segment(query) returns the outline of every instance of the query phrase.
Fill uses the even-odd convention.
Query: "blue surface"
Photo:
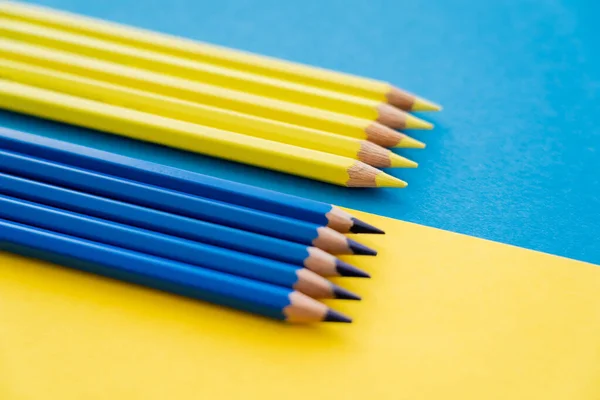
[[[410,221],[600,264],[600,98],[599,7],[595,1],[576,0],[498,1],[461,0],[365,1],[289,1],[223,0],[215,2],[188,0],[147,0],[142,3],[132,0],[45,0],[37,3],[234,47],[387,80],[445,105],[443,113],[425,115],[438,126],[434,132],[413,133],[428,144],[426,151],[402,151],[404,155],[422,163],[417,170],[393,172],[410,183],[405,190],[348,190],[250,167],[152,146],[1,112],[0,116],[3,125],[64,139],[201,172]]]

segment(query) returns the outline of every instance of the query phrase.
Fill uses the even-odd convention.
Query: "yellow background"
[[[299,399],[490,400],[600,400],[600,268],[588,264],[372,215],[366,219],[389,232],[384,236],[360,237],[381,251],[377,258],[347,258],[372,273],[373,280],[344,280],[347,286],[365,296],[361,303],[331,302],[338,308],[356,317],[353,325],[292,326],[229,310],[6,254],[0,254],[0,400],[155,400]]]

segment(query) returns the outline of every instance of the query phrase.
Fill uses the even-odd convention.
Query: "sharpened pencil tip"
[[[361,297],[339,286],[332,284],[333,291],[334,297],[335,299],[352,300],[361,300]]]
[[[350,232],[360,234],[358,233],[373,234],[385,234],[384,231],[356,218],[352,217],[353,226],[350,228]]]
[[[406,129],[412,129],[429,130],[433,129],[433,124],[418,118],[411,115],[407,115],[406,120]]]
[[[401,156],[394,153],[390,153],[390,167],[395,168],[417,168],[419,164],[407,158]]]
[[[348,243],[348,245],[353,254],[358,255],[366,255],[373,256],[377,255],[377,251],[374,250],[351,239],[347,239]]]
[[[420,98],[417,97],[414,101],[414,102],[411,108],[412,111],[441,111],[442,107],[439,105],[424,99]]]
[[[381,172],[376,175],[375,179],[375,183],[376,187],[391,187],[404,188],[408,186],[408,183],[385,173]]]
[[[413,138],[406,135],[403,135],[399,142],[393,147],[398,148],[407,148],[422,149],[426,147],[426,144]]]
[[[326,314],[323,320],[325,322],[334,322],[347,323],[351,323],[352,319],[338,312],[331,309],[328,309]]]
[[[370,275],[363,271],[345,262],[338,259],[336,262],[336,269],[339,275],[345,277],[351,277],[370,278]]]

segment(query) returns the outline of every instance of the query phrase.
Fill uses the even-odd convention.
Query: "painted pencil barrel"
[[[124,86],[236,111],[338,134],[367,140],[366,129],[372,124],[373,120],[350,116],[316,108],[263,97],[202,83],[109,62],[12,40],[0,38],[0,54],[6,58],[16,61],[24,62],[105,81]]]
[[[298,271],[304,270],[304,266],[296,266],[265,258],[255,256],[150,231],[38,204],[15,198],[0,195],[0,218],[10,220],[44,229],[135,251],[227,273],[294,289],[299,280]]]
[[[5,195],[55,207],[70,211],[182,238],[284,262],[294,265],[302,265],[309,256],[308,247],[297,243],[271,237],[177,215],[89,194],[42,183],[6,174],[0,173],[0,193]]]
[[[0,16],[0,35],[15,40],[20,40],[28,43],[55,48],[64,51],[170,75],[239,91],[299,104],[309,104],[314,107],[371,120],[377,119],[378,115],[377,108],[382,102],[303,85],[279,79],[258,75],[201,62],[155,52],[87,36],[63,31],[39,25],[7,19]]]
[[[111,40],[122,43],[191,59],[198,60],[263,75],[342,92],[383,101],[392,87],[388,84],[380,81],[320,68],[282,60],[164,34],[132,27],[88,17],[27,4],[22,4],[5,1],[0,4],[0,14],[21,20],[35,22],[74,32]]]
[[[0,59],[1,76],[7,79],[72,95],[100,101],[104,103],[120,106],[188,122],[306,148],[359,160],[376,167],[385,167],[396,165],[393,161],[404,161],[399,156],[379,146],[358,139],[276,121],[160,95],[113,84],[24,63]]]
[[[68,123],[169,146],[275,170],[344,186],[382,186],[405,187],[406,183],[382,172],[359,161],[330,154],[211,128],[93,101],[4,80],[0,80],[0,106],[10,110]]]
[[[0,148],[81,168],[158,186],[224,202],[272,213],[325,226],[328,221],[326,216],[332,209],[332,205],[305,198],[286,194],[240,183],[221,179],[164,165],[146,161],[46,137],[0,127]]]
[[[318,236],[317,225],[240,207],[220,202],[122,179],[108,175],[97,173],[0,149],[0,171],[47,183],[127,202],[176,214],[246,230],[312,246],[312,240]]]
[[[0,219],[0,249],[48,261],[84,271],[150,287],[169,292],[246,311],[281,320],[286,319],[285,309],[291,305],[290,296],[295,292],[286,288],[190,265],[160,258],[45,230],[14,222]]]

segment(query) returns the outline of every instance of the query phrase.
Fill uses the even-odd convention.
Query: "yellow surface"
[[[428,122],[415,117],[410,114],[406,116],[406,129],[422,129],[429,130],[433,129],[433,125],[432,124]]]
[[[54,48],[129,66],[177,76],[195,81],[203,82],[261,96],[279,99],[293,103],[306,104],[319,108],[372,120],[377,118],[377,107],[381,102],[322,89],[227,68],[146,50],[133,46],[125,46],[112,41],[100,40],[83,35],[71,33],[38,25],[11,20],[0,16],[0,35],[12,39]]]
[[[167,35],[121,25],[32,5],[3,1],[0,5],[0,15],[24,21],[32,22],[113,41],[145,49],[215,64],[244,71],[322,88],[383,101],[391,86],[386,83],[370,79],[262,56]]]
[[[254,95],[221,87],[139,69],[44,47],[31,45],[24,42],[7,39],[0,36],[0,56],[8,59],[59,70],[63,72],[84,76],[138,89],[236,111],[316,129],[366,140],[365,130],[374,121],[302,105]]]
[[[0,108],[94,129],[145,141],[157,143],[168,146],[288,173],[343,186],[347,184],[350,178],[348,170],[360,161],[331,154],[212,128],[102,103],[0,79]],[[396,179],[362,163],[363,167],[390,179]]]
[[[331,302],[335,307],[354,316],[354,325],[291,326],[198,302],[0,253],[0,398],[4,400],[159,400],[236,399],[388,400],[598,400],[600,391],[600,267],[376,216],[356,215],[388,231],[386,236],[371,236],[363,242],[381,250],[377,258],[354,258],[350,260],[373,274],[372,280],[339,280],[364,296],[363,302]]]

